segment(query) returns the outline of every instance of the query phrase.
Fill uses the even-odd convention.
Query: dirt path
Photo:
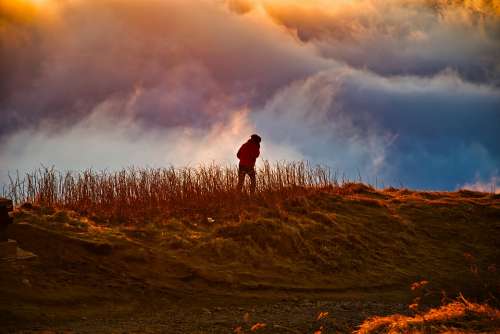
[[[240,333],[251,332],[252,325],[265,324],[258,333],[312,333],[321,328],[323,333],[352,332],[366,317],[407,311],[407,304],[395,301],[401,296],[400,292],[394,293],[387,292],[382,299],[390,301],[378,302],[376,295],[352,291],[345,294],[306,293],[246,290],[233,289],[228,287],[217,294],[208,293],[199,288],[191,290],[158,289],[124,277],[110,277],[107,272],[98,273],[82,270],[77,273],[75,264],[64,268],[49,265],[39,261],[2,263],[0,267],[0,315],[1,333],[233,333],[240,328]],[[316,320],[321,312],[327,312],[323,319]]]

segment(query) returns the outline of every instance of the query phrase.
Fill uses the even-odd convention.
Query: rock
[[[22,281],[22,283],[26,286],[30,288],[32,287],[31,283],[28,279],[24,278]]]
[[[14,210],[13,209],[13,205],[12,200],[7,199],[3,198],[0,198],[0,242],[8,242],[7,228],[9,225],[13,223],[13,221],[9,213]]]
[[[0,241],[0,259],[15,259],[17,256],[17,242],[14,240],[10,240],[10,239],[6,241]]]

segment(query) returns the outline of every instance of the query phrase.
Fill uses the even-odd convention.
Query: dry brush
[[[174,168],[129,168],[118,171],[97,171],[90,169],[80,172],[61,172],[51,168],[42,168],[23,175],[17,174],[10,177],[10,182],[3,190],[3,195],[12,199],[16,205],[27,203],[42,206],[70,209],[82,213],[110,217],[127,218],[147,214],[173,211],[179,208],[190,209],[208,207],[222,204],[227,205],[236,204],[247,198],[247,189],[240,195],[235,190],[238,179],[238,171],[236,166],[221,166],[213,164],[194,167]],[[339,187],[339,174],[324,166],[312,165],[307,162],[278,162],[274,164],[265,161],[257,170],[257,197],[283,196],[313,189],[334,189]],[[342,177],[341,183],[347,183],[346,177]]]

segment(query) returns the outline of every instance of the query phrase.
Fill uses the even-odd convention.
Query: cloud
[[[146,2],[124,1],[70,1],[58,2],[53,0],[50,4],[54,7],[50,20],[42,11],[35,23],[26,25],[18,20],[7,20],[7,32],[1,34],[2,41],[12,41],[4,53],[8,56],[6,66],[2,68],[8,75],[2,85],[5,89],[0,95],[3,117],[7,120],[0,125],[0,134],[35,123],[43,119],[59,120],[66,126],[84,117],[97,105],[110,97],[125,96],[140,87],[142,94],[136,115],[140,120],[153,125],[170,126],[217,121],[228,116],[226,112],[245,105],[261,102],[284,82],[309,75],[329,63],[311,52],[309,47],[298,46],[279,29],[274,28],[270,19],[263,15],[236,16],[211,2],[169,1],[154,0]]]
[[[369,71],[355,70],[346,66],[339,66],[333,69],[321,72],[304,80],[295,82],[276,94],[254,118],[258,129],[269,139],[298,149],[306,159],[326,163],[338,168],[352,178],[360,171],[364,177],[373,180],[377,178],[393,184],[403,184],[413,187],[447,189],[452,182],[465,182],[479,173],[483,176],[500,164],[498,135],[499,119],[500,89],[464,82],[454,71],[446,71],[429,78],[403,76],[386,78]]]
[[[22,1],[10,2],[0,1],[0,182],[8,171],[35,168],[41,163],[62,169],[103,168],[115,169],[132,165],[153,166],[194,164],[215,161],[234,163],[234,151],[253,131],[263,135],[263,157],[271,160],[300,159],[329,164],[356,178],[359,171],[366,179],[380,178],[390,184],[433,189],[452,189],[476,179],[486,180],[500,164],[500,71],[500,31],[499,16],[457,1],[451,4],[416,0],[305,1],[293,0],[154,0],[143,2],[128,0],[48,0],[37,6]]]
[[[500,178],[499,178],[497,173],[496,173],[492,176],[491,176],[489,180],[480,180],[479,177],[476,177],[475,181],[468,183],[465,184],[461,187],[459,188],[475,191],[484,192],[496,194],[500,194]]]
[[[229,10],[238,14],[245,14],[255,9],[255,2],[251,0],[226,0],[225,2]]]
[[[375,176],[384,164],[386,148],[391,144],[391,134],[385,132],[374,124],[364,127],[356,123],[355,117],[344,108],[342,98],[342,88],[350,78],[351,69],[340,66],[338,68],[321,72],[304,80],[294,82],[280,91],[258,112],[254,114],[255,125],[263,135],[271,141],[280,143],[284,146],[296,147],[305,159],[330,165],[353,178],[361,169],[363,176]]]
[[[0,181],[4,184],[8,182],[8,174],[18,171],[22,174],[42,166],[53,167],[61,171],[76,171],[91,168],[98,170],[118,170],[127,166],[148,167],[167,167],[171,166],[182,167],[188,166],[195,167],[201,164],[217,163],[223,165],[234,165],[236,147],[244,143],[255,129],[248,117],[248,110],[236,110],[227,122],[215,123],[209,127],[197,129],[183,126],[172,127],[167,131],[154,130],[146,131],[132,118],[128,117],[115,118],[110,112],[114,109],[122,107],[122,102],[109,100],[104,102],[95,108],[91,114],[74,126],[55,132],[50,124],[42,124],[38,129],[27,129],[14,133],[0,148]],[[271,143],[264,143],[265,156],[273,156],[278,160],[302,158],[299,153],[290,148]]]
[[[340,60],[358,68],[367,68],[383,75],[407,74],[424,75],[433,75],[447,68],[454,68],[463,77],[476,82],[486,82],[500,86],[500,7],[489,2],[473,2],[412,1],[363,0],[351,2],[343,2],[327,5],[319,1],[305,2],[290,1],[286,2],[262,1],[263,5],[274,20],[285,27],[299,39],[305,43],[315,45],[324,57]]]

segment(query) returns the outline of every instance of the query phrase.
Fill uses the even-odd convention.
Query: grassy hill
[[[348,183],[340,187],[324,189],[304,189],[282,196],[240,196],[238,200],[214,202],[206,206],[145,215],[142,220],[105,219],[93,213],[82,214],[68,209],[28,204],[17,208],[11,234],[23,248],[35,252],[39,257],[38,262],[23,269],[3,268],[0,296],[13,318],[35,321],[41,321],[34,310],[41,304],[53,306],[59,322],[77,315],[60,310],[60,306],[69,303],[95,305],[94,312],[112,300],[115,305],[124,305],[115,298],[137,298],[137,294],[167,295],[176,298],[194,298],[187,305],[247,305],[249,300],[322,300],[375,302],[405,305],[416,297],[409,288],[413,282],[428,280],[426,297],[431,305],[442,298],[443,291],[452,297],[459,292],[474,300],[498,301],[499,282],[500,196],[467,191],[451,192],[423,192],[395,189],[377,190],[361,184]],[[34,282],[29,289],[19,289],[25,284],[9,276],[13,272]],[[363,313],[347,326],[335,328],[355,328],[367,314]],[[370,314],[400,312],[400,309],[385,309],[381,306]],[[213,301],[198,301],[206,297]],[[277,326],[272,332],[281,332]]]
[[[454,193],[432,193],[395,190],[377,191],[361,184],[349,184],[340,191],[313,191],[279,200],[267,201],[258,198],[250,198],[238,208],[200,212],[179,213],[149,221],[128,223],[98,223],[71,211],[46,209],[19,209],[16,214],[16,222],[28,222],[31,226],[18,225],[13,232],[22,245],[42,254],[48,248],[37,249],[38,237],[24,244],[24,238],[30,238],[30,232],[23,236],[24,230],[36,227],[36,233],[47,233],[47,240],[55,233],[92,242],[97,241],[109,246],[110,259],[121,253],[135,259],[134,272],[141,276],[141,262],[148,268],[150,259],[167,262],[186,269],[195,280],[254,288],[335,290],[350,289],[377,289],[396,286],[407,286],[412,282],[424,279],[453,288],[470,288],[474,273],[470,272],[471,258],[478,268],[484,269],[497,264],[499,258],[500,198],[492,195],[465,191]],[[62,243],[72,243],[72,239],[61,238]]]

